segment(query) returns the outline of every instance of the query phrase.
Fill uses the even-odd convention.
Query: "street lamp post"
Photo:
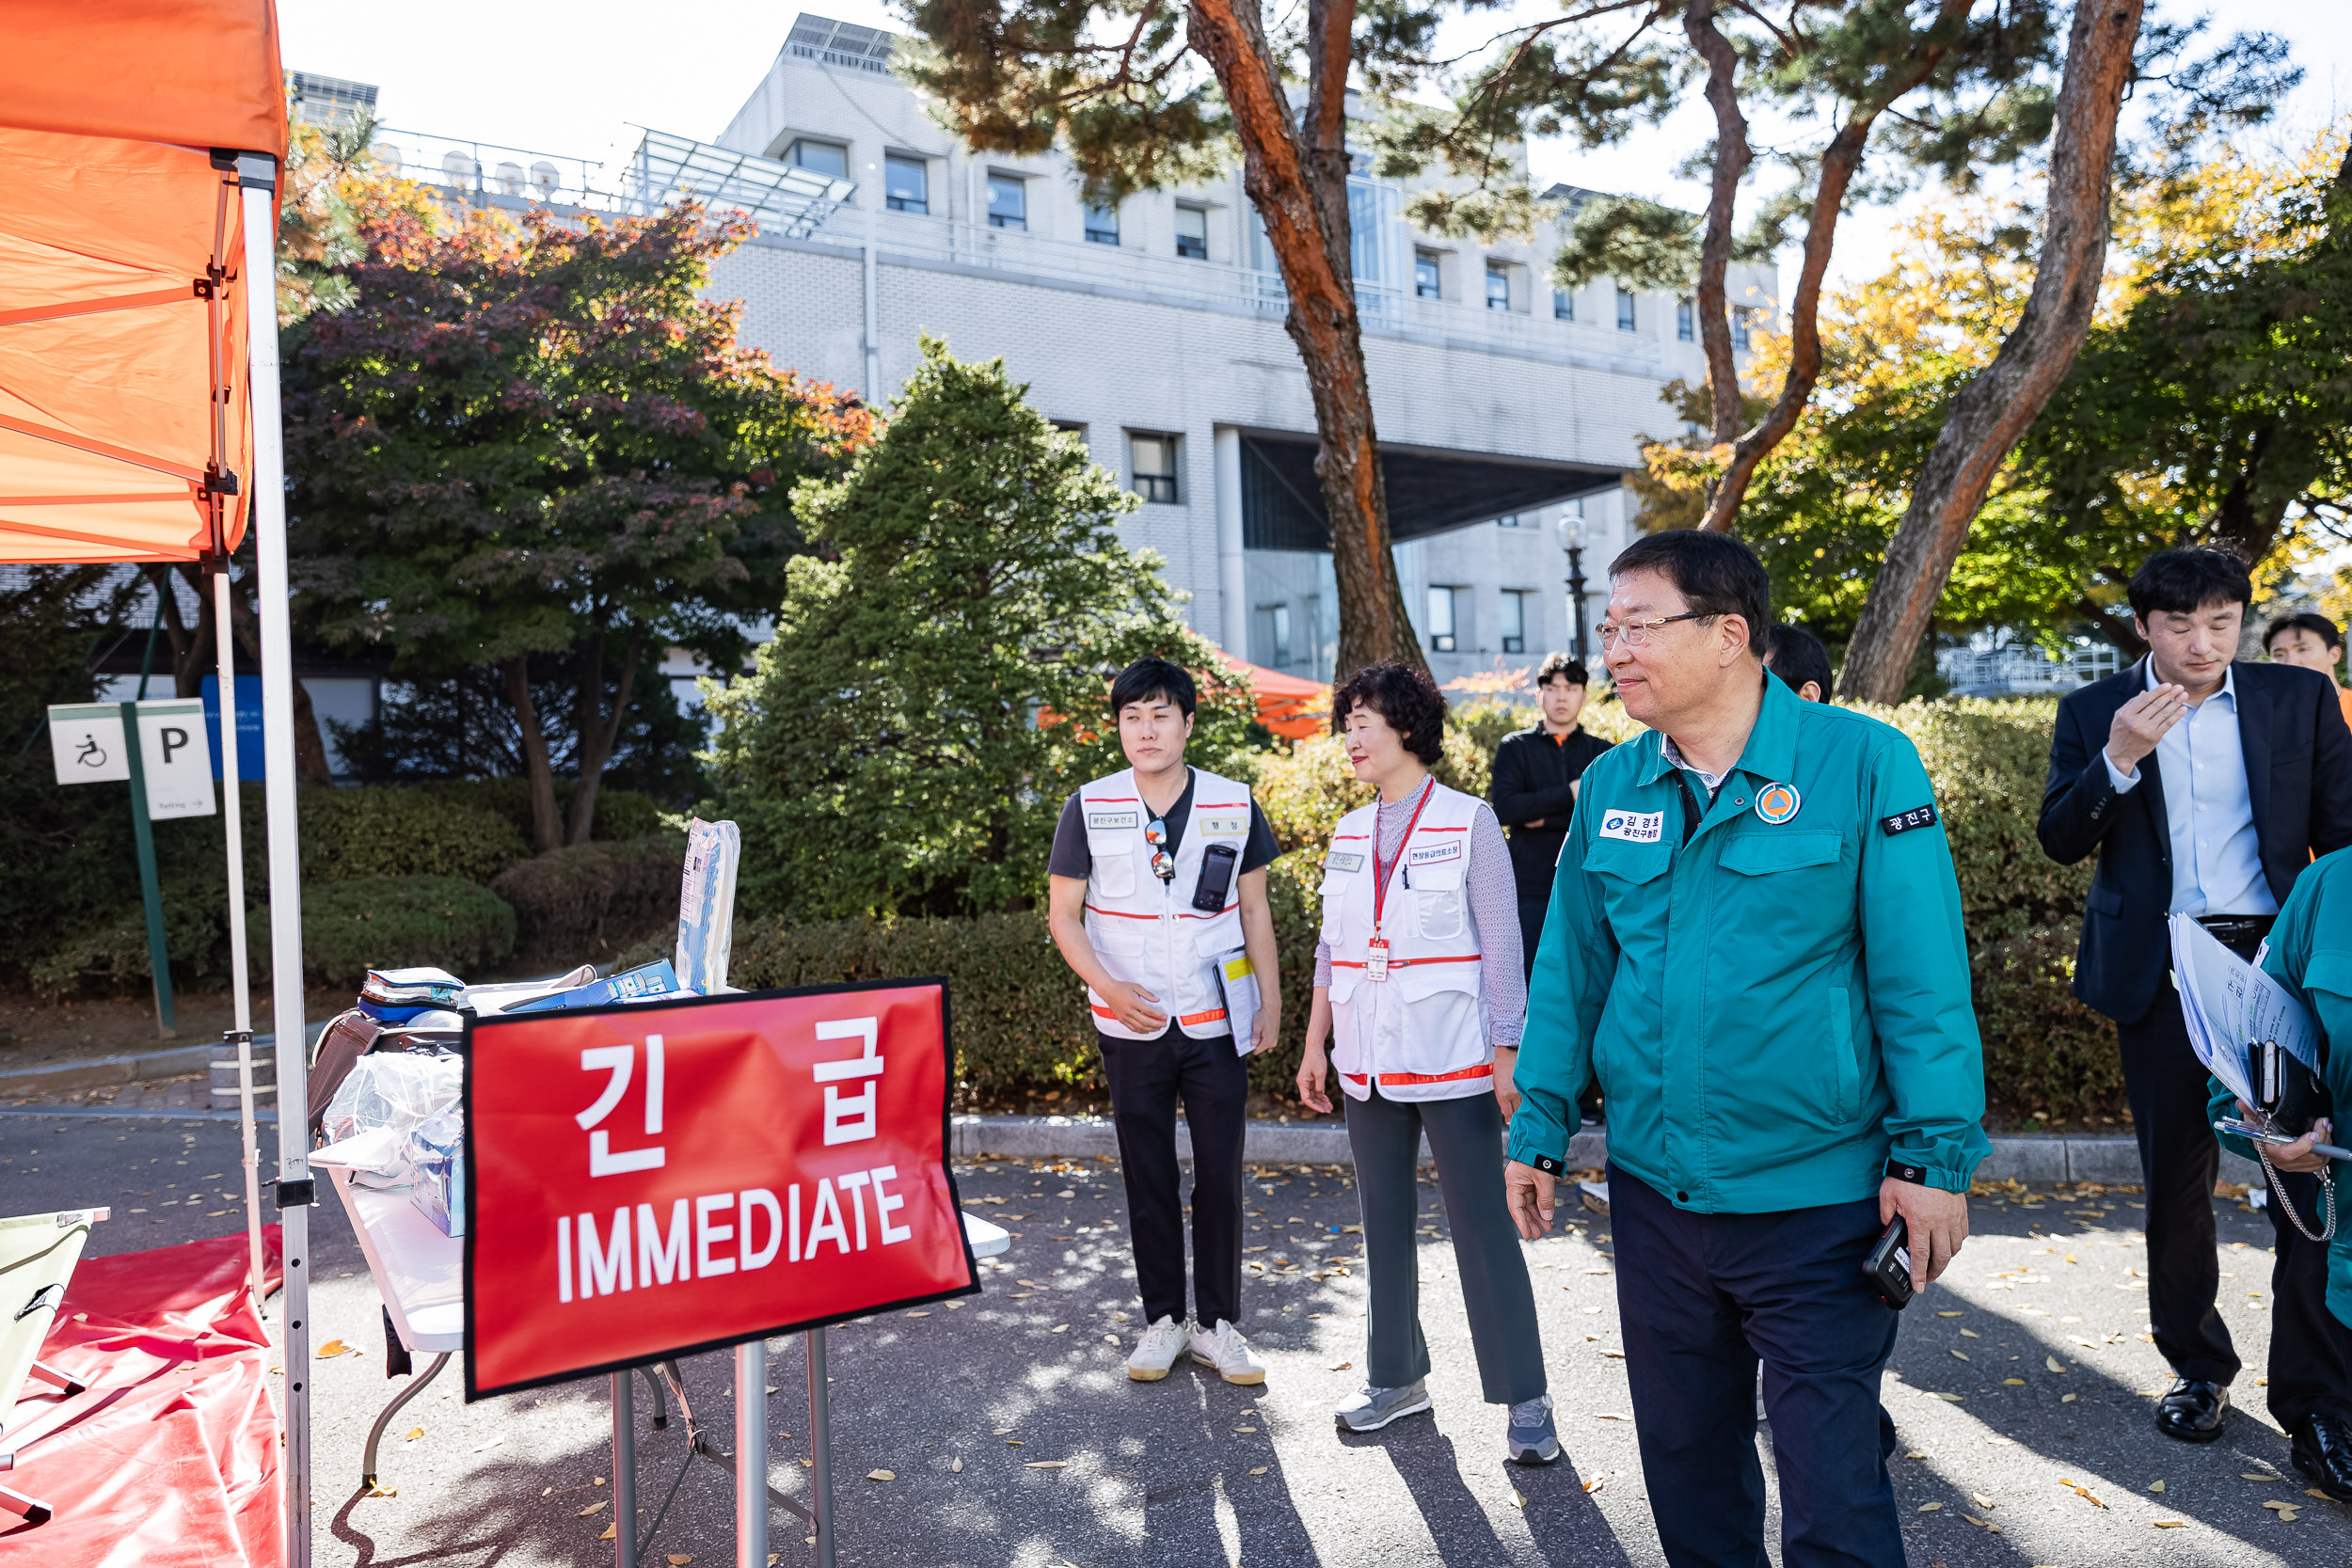
[[[1568,560],[1567,586],[1573,622],[1573,645],[1575,657],[1581,663],[1589,657],[1585,596],[1587,582],[1582,573],[1581,555],[1585,538],[1584,520],[1581,515],[1571,514],[1562,516],[1557,525],[1558,537]]]

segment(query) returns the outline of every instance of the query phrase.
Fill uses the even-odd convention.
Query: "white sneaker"
[[[1190,1338],[1190,1350],[1195,1360],[1216,1370],[1227,1383],[1238,1385],[1257,1385],[1265,1382],[1265,1369],[1256,1360],[1240,1331],[1228,1322],[1219,1319],[1212,1331],[1194,1326]]]
[[[1192,1325],[1187,1322],[1180,1322],[1169,1316],[1164,1316],[1148,1327],[1136,1348],[1127,1360],[1126,1369],[1131,1380],[1146,1382],[1163,1380],[1187,1349],[1193,1334]]]

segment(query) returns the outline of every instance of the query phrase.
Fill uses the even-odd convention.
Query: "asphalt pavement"
[[[1188,1365],[1159,1384],[1131,1384],[1120,1366],[1138,1323],[1115,1164],[1073,1160],[959,1164],[962,1199],[1016,1233],[1011,1252],[984,1265],[984,1295],[841,1325],[830,1334],[841,1564],[949,1568],[1514,1565],[1658,1565],[1652,1509],[1715,1506],[1708,1494],[1652,1498],[1642,1481],[1619,1351],[1608,1219],[1585,1212],[1528,1250],[1566,1456],[1548,1470],[1503,1463],[1502,1410],[1480,1403],[1439,1190],[1424,1187],[1422,1299],[1436,1410],[1369,1436],[1336,1436],[1328,1411],[1360,1382],[1364,1295],[1352,1178],[1334,1167],[1254,1170],[1247,1330],[1271,1372],[1263,1388],[1232,1387]],[[1899,1431],[1895,1486],[1916,1568],[2322,1565],[2352,1563],[2352,1510],[2308,1495],[2263,1403],[2270,1226],[2236,1200],[2218,1199],[2224,1316],[2249,1363],[2224,1440],[2195,1449],[2158,1436],[2150,1411],[2167,1374],[2148,1338],[2137,1193],[2040,1188],[1977,1199],[1974,1236],[1947,1279],[1907,1311],[1884,1397]],[[316,1561],[364,1568],[612,1563],[609,1400],[605,1380],[467,1404],[454,1367],[397,1417],[379,1463],[385,1497],[359,1494],[359,1455],[368,1426],[389,1395],[379,1305],[339,1205],[314,1210],[315,1341],[348,1347],[314,1367]],[[233,1121],[0,1114],[0,1192],[10,1213],[103,1203],[115,1215],[93,1235],[93,1255],[140,1250],[242,1227]],[[708,1464],[685,1465],[682,1425],[650,1432],[639,1399],[641,1530],[676,1487],[643,1560],[715,1568],[734,1561],[730,1480]],[[805,1499],[809,1476],[803,1343],[795,1336],[771,1343],[771,1481]],[[715,1354],[684,1367],[696,1418],[727,1449],[734,1428],[727,1356]],[[809,1559],[797,1520],[776,1512],[771,1545],[782,1564]],[[1771,1476],[1770,1426],[1756,1437]]]

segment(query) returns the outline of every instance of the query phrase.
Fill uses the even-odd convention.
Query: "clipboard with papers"
[[[1254,967],[1245,948],[1236,948],[1216,957],[1210,964],[1217,991],[1222,999],[1227,1020],[1239,1054],[1248,1055],[1252,1048],[1255,1021],[1262,1004]]]
[[[2284,987],[2256,965],[2240,958],[2189,915],[2169,916],[2174,984],[2181,997],[2186,1034],[2199,1059],[2250,1112],[2246,1118],[2217,1122],[2217,1130],[2244,1135],[2258,1143],[2283,1144],[2296,1141],[2297,1134],[2275,1121],[2269,1109],[2279,1104],[2275,1077],[2280,1058],[2292,1058],[2316,1081],[2321,1075],[2320,1037],[2312,1014]],[[2352,1158],[2335,1146],[2317,1145],[2314,1150],[2335,1159]]]

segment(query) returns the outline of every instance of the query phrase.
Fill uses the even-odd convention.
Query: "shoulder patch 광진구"
[[[1882,818],[1881,825],[1885,834],[1891,836],[1918,828],[1935,825],[1939,819],[1934,805],[1931,804]]]

